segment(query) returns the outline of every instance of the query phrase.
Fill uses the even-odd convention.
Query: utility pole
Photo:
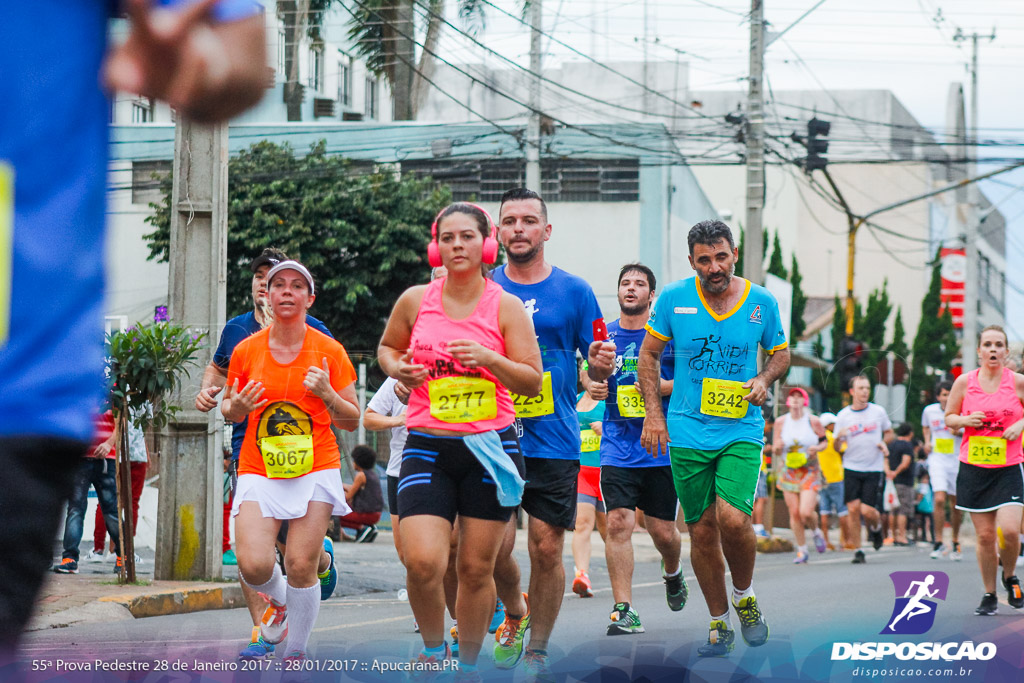
[[[976,350],[978,328],[979,269],[978,262],[977,235],[980,211],[980,196],[977,184],[973,183],[968,186],[968,201],[965,236],[965,250],[966,258],[963,325],[961,345],[962,365],[964,372],[976,369]],[[976,32],[966,36],[959,28],[953,38],[957,42],[970,40],[972,45],[972,54],[970,67],[971,81],[971,111],[969,132],[967,177],[975,175],[977,170],[978,90],[978,45],[980,38],[992,41],[996,38],[994,29],[989,36],[981,36]]]
[[[228,124],[209,126],[187,121],[179,115],[175,131],[170,235],[169,316],[178,323],[210,335],[190,377],[182,381],[183,390],[177,401],[184,408],[172,419],[162,437],[155,579],[221,578],[222,436],[217,426],[218,410],[203,414],[194,408],[193,401],[203,371],[210,361],[219,329],[226,317],[227,196]]]
[[[529,96],[529,105],[530,109],[527,130],[526,161],[526,187],[541,194],[540,145],[540,120],[541,84],[540,76],[542,67],[541,42],[542,20],[542,0],[530,0],[529,6],[531,27],[530,50],[530,70],[535,75],[531,77]]]
[[[649,79],[650,75],[649,54],[649,45],[650,41],[649,32],[649,18],[650,11],[649,4],[649,0],[644,0],[643,7],[643,51],[642,80],[644,88],[642,95],[642,106],[645,119],[653,114],[650,96],[651,92]]]
[[[763,78],[764,32],[763,0],[751,0],[751,13],[748,104],[746,120],[747,125],[746,140],[746,218],[744,248],[744,277],[757,285],[763,283],[763,244],[762,221],[765,186],[764,151],[764,123],[762,82]]]

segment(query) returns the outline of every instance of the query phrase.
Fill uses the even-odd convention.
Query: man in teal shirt
[[[770,633],[753,591],[752,580],[756,549],[750,516],[760,467],[764,422],[760,407],[767,399],[767,388],[789,367],[789,354],[776,300],[765,288],[733,275],[738,254],[730,229],[721,221],[702,221],[688,232],[689,262],[698,275],[668,285],[653,307],[640,354],[638,377],[647,410],[640,443],[655,456],[669,452],[675,486],[691,536],[691,561],[711,614],[709,641],[698,649],[700,656],[724,656],[733,650],[735,637],[729,614],[723,554],[731,572],[734,586],[732,602],[738,614],[744,639],[750,647],[765,644]],[[661,354],[670,340],[675,344],[675,378],[667,419],[661,409],[659,387]],[[770,355],[762,371],[757,371],[758,345]]]

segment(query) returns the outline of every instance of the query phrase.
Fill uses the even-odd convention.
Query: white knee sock
[[[252,584],[245,579],[240,572],[240,578],[244,581],[255,591],[268,595],[276,602],[280,604],[286,604],[287,597],[286,588],[286,583],[280,569],[279,565],[275,562],[271,578],[266,583],[258,585]]]
[[[318,614],[320,601],[320,584],[318,582],[307,588],[296,588],[290,585],[287,586],[287,599],[289,626],[287,653],[297,650],[305,652],[311,632]]]

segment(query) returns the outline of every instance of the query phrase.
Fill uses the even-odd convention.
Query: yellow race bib
[[[806,465],[808,461],[808,457],[806,452],[801,450],[799,446],[791,446],[787,452],[785,461],[787,468],[794,469],[800,468]]]
[[[952,438],[935,438],[934,450],[936,453],[949,455],[954,454],[955,440]]]
[[[704,378],[702,382],[702,390],[700,412],[706,415],[736,419],[745,417],[749,403],[742,399],[749,391],[743,387],[743,382],[710,378]]]
[[[545,371],[543,377],[542,392],[536,397],[526,397],[513,393],[511,395],[517,417],[522,418],[550,415],[554,413],[554,403],[551,372]]]
[[[625,385],[617,387],[617,405],[620,415],[625,418],[642,418],[646,416],[643,397],[635,385]]]
[[[581,452],[592,452],[600,450],[601,436],[591,429],[581,430]]]
[[[14,192],[14,169],[9,165],[0,160],[0,348],[6,343],[9,333],[12,268],[13,254]]]
[[[1005,465],[1007,460],[1006,450],[1007,446],[1006,440],[1002,438],[978,436],[970,436],[968,450],[968,463],[976,465]]]
[[[440,421],[450,423],[463,423],[483,421],[495,418],[497,414],[496,392],[494,383],[486,379],[474,377],[447,377],[431,381],[428,387],[431,416]]]
[[[260,449],[269,479],[285,479],[299,477],[312,471],[313,465],[313,440],[312,435],[280,435],[282,436],[266,437],[260,440]]]

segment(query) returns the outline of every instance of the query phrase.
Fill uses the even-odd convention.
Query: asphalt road
[[[595,555],[591,573],[596,595],[584,600],[567,591],[548,651],[558,680],[615,681],[651,680],[692,681],[860,681],[870,678],[883,681],[919,680],[928,676],[957,681],[1024,680],[1024,613],[1009,608],[1003,590],[997,617],[980,617],[973,614],[983,592],[972,547],[965,545],[963,562],[928,559],[929,548],[883,548],[879,553],[867,548],[867,565],[851,565],[851,553],[813,553],[808,565],[792,565],[792,554],[759,555],[754,585],[772,633],[768,645],[753,649],[740,642],[729,659],[697,659],[695,649],[707,639],[708,612],[687,559],[683,566],[692,596],[682,613],[667,609],[656,553],[647,537],[638,535],[633,600],[647,633],[610,637],[605,634],[612,602],[601,546],[595,534]],[[233,672],[201,671],[206,662],[231,667],[251,628],[246,610],[236,609],[78,626],[29,634],[23,650],[28,664],[37,668],[36,680],[51,680],[74,665],[57,669],[56,660],[94,666],[97,660],[124,666],[149,665],[150,673],[102,674],[100,679],[171,680],[195,679],[232,680]],[[386,534],[371,545],[339,544],[338,558],[341,577],[337,594],[322,604],[309,649],[324,669],[313,680],[394,680],[378,671],[385,664],[406,662],[418,652],[422,642],[413,631],[410,605],[397,598],[405,578]],[[936,600],[934,625],[922,635],[879,635],[891,618],[896,595],[890,573],[899,571],[944,572],[950,579],[945,600]],[[831,661],[835,642],[994,642],[997,654],[989,661],[903,661],[893,654],[882,659]],[[485,654],[481,661],[485,680],[521,680],[522,672],[498,672]],[[566,573],[571,584],[572,564],[567,536]],[[520,542],[516,551],[526,576],[524,544]],[[154,665],[178,674],[155,675]]]

